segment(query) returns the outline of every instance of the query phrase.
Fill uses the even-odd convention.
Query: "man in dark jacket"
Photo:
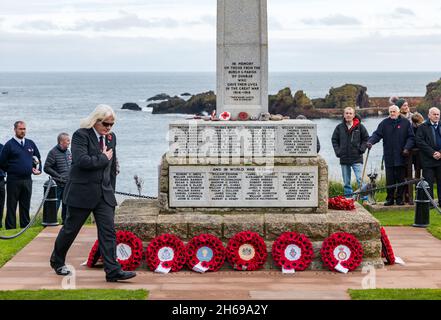
[[[57,138],[58,144],[52,148],[48,154],[44,167],[44,172],[48,174],[52,177],[55,182],[57,186],[57,212],[61,203],[62,203],[62,223],[64,224],[66,216],[66,205],[62,201],[62,197],[64,190],[65,185],[68,179],[71,166],[72,158],[70,150],[68,149],[70,144],[70,136],[66,133],[60,133]]]
[[[32,190],[32,174],[37,175],[41,174],[41,158],[38,148],[32,140],[25,138],[26,132],[26,124],[22,121],[17,121],[14,125],[15,136],[5,144],[0,155],[0,168],[7,172],[7,211],[5,225],[6,229],[14,229],[17,227],[16,222],[16,216],[17,204],[19,204],[20,224],[20,228],[24,228],[30,223],[30,209]]]
[[[4,171],[0,169],[0,228],[2,228],[3,218],[4,208],[6,191],[5,188],[5,176],[6,176]],[[1,153],[3,148],[3,144],[0,143],[0,155]]]
[[[361,187],[363,159],[363,155],[366,151],[369,135],[365,127],[361,123],[361,119],[355,115],[355,110],[349,107],[344,110],[344,119],[335,129],[332,136],[332,144],[336,155],[340,160],[344,185],[344,192],[346,197],[349,197],[353,191],[351,185],[351,169],[353,170],[358,186]]]
[[[99,105],[88,117],[82,121],[81,126],[72,136],[72,165],[68,181],[65,187],[63,201],[68,207],[65,224],[58,234],[50,260],[50,265],[58,275],[66,276],[72,272],[65,265],[66,255],[87,218],[93,212],[97,227],[100,253],[103,258],[106,281],[111,282],[133,278],[137,273],[122,270],[121,265],[117,262],[116,247],[116,238],[114,222],[115,208],[117,204],[115,196],[115,189],[117,169],[116,158],[116,135],[110,131],[116,121],[116,116],[112,108],[106,105]]]
[[[370,148],[379,141],[383,139],[384,162],[386,169],[386,185],[391,185],[404,182],[405,176],[405,172],[406,158],[409,157],[409,152],[415,145],[415,136],[410,122],[406,119],[400,116],[400,109],[394,105],[389,108],[389,117],[385,119],[379,124],[377,129],[369,139],[367,147]],[[391,188],[387,189],[387,197],[384,206],[389,206],[394,205],[394,199],[397,205],[404,205],[403,197],[405,186],[397,188]]]
[[[430,108],[428,116],[428,120],[418,127],[416,138],[416,144],[420,151],[420,157],[423,170],[423,176],[429,184],[432,198],[433,198],[433,184],[436,178],[438,197],[438,203],[441,203],[440,198],[441,200],[441,135],[440,110],[437,108]]]

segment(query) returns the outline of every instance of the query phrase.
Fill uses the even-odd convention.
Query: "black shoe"
[[[57,275],[66,276],[71,274],[71,272],[64,264],[64,266],[56,268],[54,268],[55,271]]]
[[[106,276],[106,281],[109,282],[116,282],[122,280],[127,280],[132,278],[136,276],[136,273],[134,272],[128,271],[124,271],[120,270],[115,276],[110,277]]]
[[[384,204],[384,206],[393,206],[394,205],[394,201],[386,201]]]
[[[397,200],[396,203],[396,205],[401,206],[405,205],[405,203],[401,200]]]

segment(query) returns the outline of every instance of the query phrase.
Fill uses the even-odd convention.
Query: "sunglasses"
[[[114,124],[115,123],[111,123],[102,121],[101,123],[104,127],[109,128],[111,128]]]

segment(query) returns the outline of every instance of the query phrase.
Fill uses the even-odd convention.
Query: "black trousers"
[[[403,166],[396,166],[394,167],[386,167],[386,184],[387,186],[395,184],[404,182],[405,176],[405,167]],[[404,190],[407,187],[403,186],[402,187],[394,188],[388,188],[387,190],[387,194],[386,201],[388,201],[393,202],[394,200],[399,201],[403,201]]]
[[[29,224],[30,220],[30,213],[29,215],[31,199],[32,191],[32,180],[31,179],[27,180],[8,180],[6,185],[7,193],[7,213],[6,217],[5,224],[6,229],[17,229],[16,219],[17,203],[19,207],[20,228],[25,228]]]
[[[3,225],[3,217],[5,201],[6,192],[5,187],[5,179],[2,177],[0,177],[0,229]]]
[[[114,216],[115,208],[107,204],[102,197],[97,206],[92,209],[77,208],[68,206],[66,219],[64,225],[60,231],[54,245],[54,249],[50,259],[50,263],[53,268],[57,268],[65,265],[66,256],[68,251],[91,212],[93,212],[97,226],[99,245],[99,250],[103,258],[104,266],[104,270],[109,277],[116,275],[121,269],[121,265],[117,262],[116,251],[116,235],[114,225]]]
[[[438,201],[440,204],[441,194],[441,166],[436,166],[438,167],[427,167],[423,168],[423,176],[425,179],[429,184],[431,197],[434,198],[433,191],[433,185],[435,181],[437,183]]]

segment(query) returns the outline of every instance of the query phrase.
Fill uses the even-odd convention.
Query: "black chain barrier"
[[[382,190],[395,188],[403,186],[405,186],[413,184],[418,184],[419,182],[425,180],[422,178],[418,179],[410,180],[404,182],[391,185],[387,186],[370,189],[367,189],[363,191],[357,191],[347,195],[343,194],[339,195],[340,196],[345,196],[364,195],[374,191],[378,191]]]
[[[18,237],[28,230],[28,229],[34,225],[36,221],[39,214],[42,210],[41,210],[48,197],[50,190],[54,183],[51,177],[49,177],[49,183],[47,187],[47,189],[41,202],[36,213],[32,218],[28,225],[15,235],[7,236],[0,235],[0,240],[9,240],[14,239]]]
[[[435,209],[437,210],[440,215],[441,213],[441,209],[434,199],[431,196],[428,190],[429,189],[423,188],[422,188],[424,191],[426,195]]]
[[[116,191],[115,194],[126,196],[140,198],[153,200],[157,199],[157,197],[142,195],[130,193],[128,193]]]

